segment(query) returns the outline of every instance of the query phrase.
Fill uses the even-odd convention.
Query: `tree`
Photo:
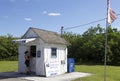
[[[96,27],[92,27],[90,28],[81,35],[70,32],[65,32],[63,35],[63,37],[71,43],[71,46],[68,47],[68,57],[72,57],[75,58],[76,63],[77,62],[86,63],[99,64],[103,64],[104,62],[105,46],[105,32],[104,34],[105,29],[100,26],[100,25],[99,23]],[[107,64],[108,64],[120,65],[120,58],[119,60],[120,54],[120,32],[115,28],[113,28],[109,27],[108,30],[108,37],[107,54]]]
[[[17,59],[18,51],[17,52],[18,49],[16,44],[12,44],[12,40],[17,39],[13,37],[13,36],[9,34],[6,36],[0,36],[0,60],[5,59],[7,59],[11,60],[9,59],[14,60],[12,59],[16,60]]]

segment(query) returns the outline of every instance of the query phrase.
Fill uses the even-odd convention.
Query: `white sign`
[[[46,73],[47,78],[49,76],[55,76],[60,74],[60,67],[59,62],[55,62],[51,63],[45,63]]]

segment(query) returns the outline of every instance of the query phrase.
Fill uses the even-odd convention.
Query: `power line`
[[[84,26],[95,23],[101,21],[105,20],[107,18],[105,18],[95,21],[93,21],[88,23],[75,26],[66,28],[63,30],[67,30],[80,27],[83,26]]]
[[[67,30],[80,27],[92,24],[98,22],[105,20],[107,18],[102,18],[104,19],[101,19],[94,21],[88,23],[75,26],[71,27],[64,28],[63,30]],[[117,14],[118,17],[120,14]]]

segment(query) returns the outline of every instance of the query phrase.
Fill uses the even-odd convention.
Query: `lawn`
[[[103,78],[104,74],[104,66],[100,65],[75,65],[75,71],[80,72],[84,72],[94,74],[88,77],[80,78],[76,80],[73,81],[104,81],[104,76]],[[120,81],[120,66],[107,66],[107,72],[106,70],[107,76],[106,81]],[[0,72],[4,72],[17,71],[18,69],[18,61],[0,61]]]
[[[82,72],[90,73],[94,75],[88,77],[80,78],[76,80],[73,81],[104,81],[104,66],[100,65],[76,65],[75,67],[75,71]],[[107,66],[106,69],[106,77],[107,75],[106,81],[120,81],[120,66]]]
[[[18,61],[0,61],[0,72],[4,72],[17,71],[18,69]]]

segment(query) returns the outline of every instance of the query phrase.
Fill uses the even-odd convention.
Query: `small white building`
[[[25,73],[26,71],[25,63],[23,62],[25,62],[24,53],[26,50],[30,52],[29,53],[32,57],[30,61],[30,67],[31,71],[35,73],[36,75],[45,76],[53,76],[63,74],[67,72],[67,56],[68,50],[67,52],[67,47],[69,44],[65,39],[61,38],[61,36],[54,32],[43,30],[36,28],[31,28],[31,26],[23,36],[22,38],[17,40],[13,40],[14,43],[18,43],[19,44],[18,53],[19,53],[18,60],[18,72],[21,73]]]

